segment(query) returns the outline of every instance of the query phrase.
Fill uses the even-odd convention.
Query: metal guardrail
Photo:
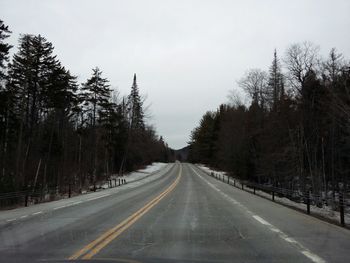
[[[229,177],[218,173],[210,172],[209,175],[217,179],[227,183],[235,187],[257,195],[257,190],[262,191],[271,195],[271,200],[276,201],[276,196],[281,197],[285,197],[294,202],[300,203],[304,203],[306,206],[306,213],[308,214],[312,213],[310,208],[312,205],[316,205],[319,207],[324,205],[323,203],[329,204],[332,203],[339,213],[340,217],[340,225],[345,227],[345,208],[347,205],[347,201],[345,193],[340,192],[337,194],[337,198],[326,198],[322,196],[315,194],[311,190],[307,191],[293,190],[269,185],[265,185]]]

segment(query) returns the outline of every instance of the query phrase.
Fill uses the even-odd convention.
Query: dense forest
[[[135,74],[129,96],[120,96],[116,90],[112,90],[109,81],[98,67],[92,69],[91,77],[81,84],[73,74],[63,66],[54,53],[54,45],[40,35],[24,34],[20,36],[16,53],[10,58],[11,45],[6,42],[11,33],[9,27],[0,19],[0,193],[18,191],[39,189],[43,192],[53,189],[57,192],[66,191],[67,187],[78,192],[85,188],[95,184],[100,180],[108,179],[112,174],[120,174],[157,161],[167,162],[171,159],[172,154],[166,143],[156,133],[155,129],[146,122],[144,99],[140,94]]]
[[[230,97],[230,102],[219,106],[217,110],[205,113],[200,122],[199,126],[193,130],[191,135],[189,159],[193,162],[200,162],[229,172],[232,176],[256,183],[265,184],[291,189],[297,189],[301,191],[311,191],[315,194],[321,195],[325,192],[332,195],[338,191],[347,191],[350,176],[350,63],[335,49],[331,50],[328,57],[322,58],[319,53],[319,48],[310,42],[291,44],[280,60],[275,50],[269,70],[250,69],[237,83],[249,98],[249,102],[243,102],[238,93],[233,92]]]

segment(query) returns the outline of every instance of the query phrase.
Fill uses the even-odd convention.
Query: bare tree
[[[304,42],[302,43],[297,43],[293,44],[287,49],[286,54],[284,60],[285,65],[289,72],[288,78],[292,87],[300,94],[301,89],[304,85],[307,75],[311,71],[316,71],[319,60],[319,47],[310,42]]]
[[[259,104],[262,108],[265,106],[267,84],[268,76],[267,72],[263,71],[260,69],[251,69],[246,72],[245,76],[238,81],[238,85],[251,97],[253,103]]]
[[[236,89],[232,89],[231,91],[230,89],[228,96],[227,94],[228,103],[230,106],[237,107],[245,105],[249,105],[248,104],[246,96],[243,96],[242,92],[240,90]]]

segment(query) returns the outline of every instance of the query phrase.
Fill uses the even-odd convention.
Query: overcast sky
[[[9,41],[16,46],[20,33],[41,34],[54,44],[55,52],[66,67],[83,82],[90,76],[92,67],[99,66],[113,86],[123,94],[128,94],[132,81],[133,73],[137,74],[139,87],[142,94],[147,94],[153,117],[148,121],[155,125],[159,134],[175,149],[186,146],[191,131],[197,124],[205,111],[216,109],[220,103],[226,102],[229,90],[237,89],[236,81],[250,68],[268,69],[272,59],[274,47],[282,57],[285,50],[291,43],[306,41],[311,41],[320,46],[321,54],[326,55],[333,46],[350,59],[350,0],[292,0],[220,1],[160,0],[156,1],[142,0],[138,1],[128,0],[123,1],[83,0],[30,1],[0,0],[0,17],[10,28],[13,33]]]

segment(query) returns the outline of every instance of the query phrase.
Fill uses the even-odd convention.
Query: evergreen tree
[[[101,167],[100,163],[103,159],[104,151],[100,146],[100,140],[101,134],[99,131],[97,124],[101,124],[103,117],[103,112],[108,112],[110,106],[109,102],[111,95],[111,91],[109,88],[108,80],[102,77],[102,71],[97,67],[93,69],[92,76],[83,85],[81,89],[84,102],[84,106],[86,107],[85,113],[90,123],[90,126],[92,129],[90,133],[91,141],[89,152],[90,152],[90,165],[91,169],[90,174],[90,181],[95,184],[101,171],[100,169]]]
[[[272,63],[272,64],[269,70],[268,87],[267,86],[268,91],[268,95],[272,110],[275,111],[277,110],[277,105],[279,100],[283,97],[284,93],[284,82],[280,64],[279,60],[277,56],[277,52],[275,49],[274,53],[274,57]]]
[[[8,28],[8,26],[4,24],[2,20],[0,20],[0,92],[2,89],[2,85],[3,87],[5,77],[5,73],[4,71],[6,67],[5,63],[8,62],[9,56],[9,50],[13,47],[7,43],[4,42],[4,40],[10,36],[11,32]]]
[[[134,74],[133,85],[132,83],[131,91],[127,99],[127,107],[129,119],[130,127],[131,130],[144,130],[145,126],[144,122],[144,118],[143,105],[136,80],[136,74]]]
[[[0,22],[0,179],[0,183],[4,188],[8,187],[12,188],[12,183],[5,179],[6,168],[7,164],[8,151],[9,137],[9,114],[10,96],[9,92],[5,89],[6,81],[6,64],[9,58],[9,50],[13,47],[4,41],[4,40],[9,37],[11,31],[9,31],[8,26],[5,25],[1,19]]]
[[[10,79],[9,86],[10,91],[14,94],[17,113],[20,120],[28,130],[29,134],[32,134],[37,123],[43,116],[45,100],[46,99],[44,94],[48,94],[50,85],[49,79],[52,73],[58,65],[58,62],[53,54],[53,45],[40,35],[36,36],[30,35],[21,35],[18,51],[14,56],[9,69],[9,75]]]
[[[192,131],[191,136],[191,144],[193,145],[192,150],[200,161],[209,165],[214,156],[214,148],[216,141],[214,141],[217,130],[215,129],[216,123],[216,114],[212,112],[207,112],[200,121],[200,126]]]
[[[12,62],[9,66],[9,76],[8,91],[11,95],[11,120],[17,123],[16,162],[16,175],[22,182],[29,181],[35,172],[35,165],[27,167],[29,157],[33,158],[39,154],[40,136],[41,136],[39,124],[45,117],[45,107],[46,99],[44,94],[47,94],[50,84],[49,80],[52,73],[58,64],[58,62],[53,54],[53,45],[41,36],[23,35],[19,41],[18,51],[14,56]],[[32,174],[27,176],[21,175],[26,173]]]
[[[102,78],[102,71],[97,67],[93,69],[92,76],[83,85],[81,89],[84,102],[85,106],[87,106],[87,113],[90,120],[91,127],[96,127],[96,122],[99,117],[99,114],[108,103],[111,95],[111,91],[109,88],[109,82],[106,78]]]

